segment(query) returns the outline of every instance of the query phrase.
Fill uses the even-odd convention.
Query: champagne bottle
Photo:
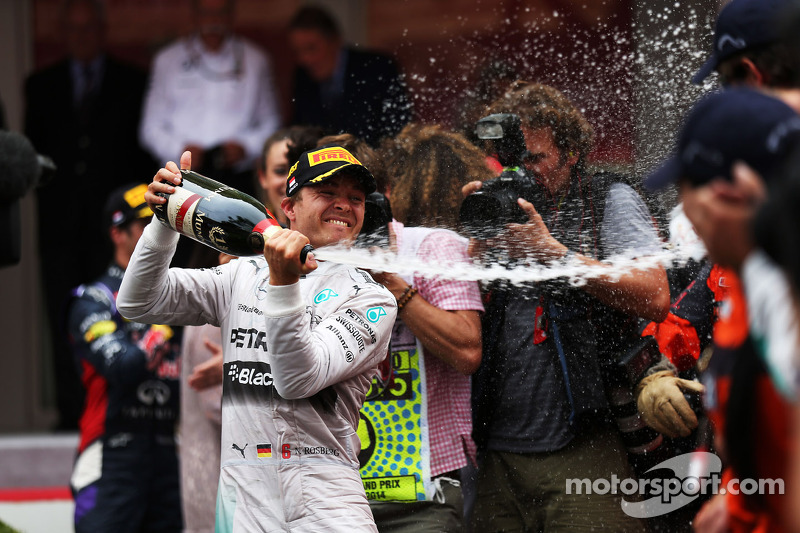
[[[239,256],[262,255],[265,240],[281,228],[280,224],[264,205],[251,196],[193,171],[181,170],[182,181],[173,194],[158,194],[167,199],[166,203],[155,206],[154,212],[159,221],[177,232],[223,253]],[[314,248],[306,244],[300,255],[301,262],[305,262],[307,254]]]

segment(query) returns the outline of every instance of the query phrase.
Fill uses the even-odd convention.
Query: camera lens
[[[365,210],[363,224],[358,239],[361,244],[368,245],[388,245],[388,230],[387,225],[391,222],[393,218],[389,201],[384,195],[378,192],[373,192],[365,198]]]
[[[516,201],[518,196],[515,191],[509,188],[492,188],[495,190],[480,190],[466,197],[462,203],[460,214],[460,220],[463,230],[472,238],[485,239],[495,237],[510,223],[524,223],[527,219],[525,212],[519,207]],[[485,183],[484,188],[489,189]]]
[[[482,191],[478,191],[466,197],[462,203],[460,211],[460,220],[463,230],[470,236],[474,238],[485,238],[496,236],[503,228],[503,224],[495,220],[494,217],[503,210],[502,202],[496,195]]]

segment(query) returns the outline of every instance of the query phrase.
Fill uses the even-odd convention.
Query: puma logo
[[[232,449],[239,451],[241,453],[243,460],[245,457],[245,450],[248,444],[246,443],[244,446],[244,448],[240,448],[237,444],[233,443],[232,445]]]

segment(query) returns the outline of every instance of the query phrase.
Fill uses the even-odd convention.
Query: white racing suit
[[[385,359],[396,313],[396,299],[366,273],[355,268],[326,263],[294,285],[270,287],[268,266],[263,257],[238,259],[220,267],[201,270],[167,269],[179,235],[155,222],[147,226],[127,270],[118,298],[118,308],[126,318],[178,325],[215,324],[222,328],[224,359],[221,474],[217,500],[217,531],[343,531],[376,531],[358,470],[359,440],[356,433],[360,410],[378,363]]]

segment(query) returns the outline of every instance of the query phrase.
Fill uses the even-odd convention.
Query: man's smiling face
[[[317,185],[306,185],[293,197],[283,199],[282,207],[290,221],[290,227],[306,236],[315,248],[355,239],[362,227],[365,208],[365,193],[363,187],[358,179],[343,171]]]

